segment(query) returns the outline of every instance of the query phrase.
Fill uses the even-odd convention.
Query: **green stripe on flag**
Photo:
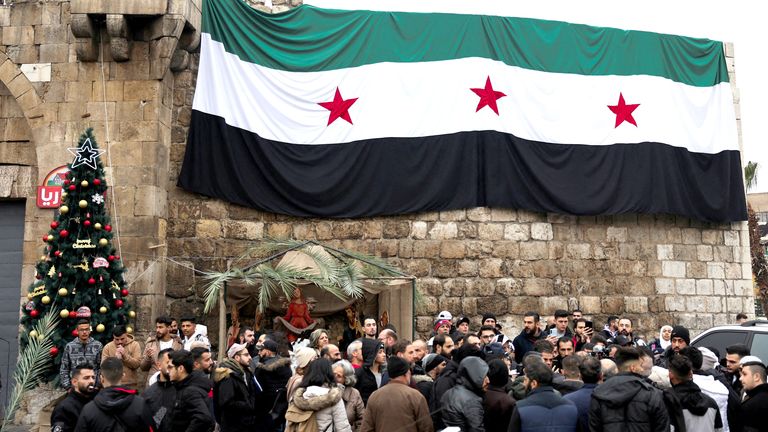
[[[241,0],[203,0],[203,31],[245,61],[280,70],[304,72],[335,70],[382,62],[424,62],[476,57],[498,60],[508,65],[539,71],[588,75],[644,75],[657,76],[699,88],[729,81],[722,42],[717,41],[639,31],[631,31],[536,19],[439,13],[421,13],[331,10],[304,5],[280,14],[269,14],[254,9]]]

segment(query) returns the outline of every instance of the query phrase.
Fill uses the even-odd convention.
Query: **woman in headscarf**
[[[672,326],[668,325],[663,325],[660,330],[658,338],[650,343],[650,348],[653,353],[655,358],[663,354],[666,349],[670,346],[671,342]]]
[[[302,380],[305,372],[311,362],[317,359],[317,354],[314,349],[307,347],[302,347],[295,353],[294,357],[296,364],[296,368],[293,376],[289,380],[286,386],[287,390],[286,394],[288,402],[290,401],[294,392],[298,387]]]

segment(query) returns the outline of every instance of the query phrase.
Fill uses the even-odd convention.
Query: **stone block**
[[[475,222],[486,222],[491,220],[491,209],[486,207],[476,207],[478,208],[467,209],[466,214],[468,220]]]
[[[454,314],[459,314],[462,310],[462,297],[441,297],[439,300],[439,310],[446,310],[450,311]],[[434,312],[437,313],[437,311]]]
[[[665,307],[666,311],[673,312],[683,312],[686,310],[686,306],[685,297],[669,296],[665,298]]]
[[[406,273],[418,277],[424,277],[430,275],[431,268],[429,260],[423,259],[412,259],[410,260],[406,260],[402,267]]]
[[[461,239],[474,239],[478,237],[478,228],[477,224],[473,223],[465,222],[460,222],[456,225],[458,225],[458,233],[457,237]]]
[[[490,297],[477,297],[476,309],[473,314],[484,313],[489,312],[497,315],[501,315],[509,313],[508,299],[504,298],[499,298],[495,296]]]
[[[582,260],[590,258],[591,250],[590,244],[586,243],[580,243],[578,244],[570,244],[566,245],[566,256],[572,259],[580,259]]]
[[[625,309],[626,313],[648,313],[648,297],[630,296],[624,297]]]
[[[725,263],[719,262],[708,262],[707,265],[707,277],[711,279],[725,279]]]
[[[742,264],[742,277],[745,279],[751,280],[753,276],[751,264],[747,262],[746,262]]]
[[[532,311],[538,311],[540,302],[539,301],[539,297],[531,296],[516,296],[512,297],[508,297],[508,311],[511,313],[521,315],[527,312]]]
[[[488,297],[495,296],[496,284],[496,279],[476,279],[469,279],[467,289],[467,295],[479,297]]]
[[[531,242],[520,243],[520,258],[526,260],[533,260],[548,259],[548,250],[547,243],[542,241],[529,241]]]
[[[478,233],[478,238],[485,240],[501,240],[504,236],[505,228],[503,224],[483,223],[477,225]]]
[[[519,296],[523,294],[523,285],[521,281],[517,279],[513,278],[501,278],[496,281],[496,295],[502,296],[508,298]]]
[[[453,210],[443,211],[439,212],[439,221],[461,221],[466,220],[466,212],[463,208],[458,210]]]
[[[464,242],[457,240],[450,240],[446,241],[442,241],[440,245],[440,257],[447,259],[457,259],[464,258],[466,253]]]
[[[706,306],[705,297],[701,296],[686,297],[686,311],[693,312],[706,312]]]
[[[550,297],[539,297],[539,306],[538,310],[542,316],[542,320],[545,315],[552,315],[555,310],[562,309],[568,309],[568,298],[564,296],[552,296]]]
[[[615,227],[609,226],[606,230],[606,240],[610,242],[626,242],[628,237],[628,231],[626,227]]]
[[[533,270],[534,276],[542,278],[553,278],[560,274],[560,270],[558,262],[554,261],[546,260],[536,261],[530,264],[530,265]]]
[[[258,240],[263,238],[264,230],[264,223],[260,222],[226,220],[224,220],[223,222],[224,236],[228,238],[248,240]]]
[[[686,269],[685,262],[677,261],[666,261],[662,263],[662,275],[666,277],[679,278],[685,277],[686,273]]]
[[[709,245],[720,245],[724,244],[724,238],[723,231],[719,230],[702,230],[702,243]]]
[[[98,82],[94,82],[92,87],[91,100],[96,101],[123,101],[123,82],[107,81],[104,86],[100,81]],[[129,108],[136,111],[141,112],[142,105],[136,102],[129,102],[124,108],[125,111]],[[104,87],[106,87],[106,99],[104,95]],[[138,120],[142,120],[142,116],[135,119]]]
[[[625,306],[624,297],[622,296],[606,296],[601,299],[601,310],[603,314],[616,314],[620,315],[624,310]]]
[[[519,243],[515,241],[497,241],[493,243],[493,250],[492,255],[495,257],[508,258],[512,258],[514,259],[519,257]]]
[[[601,298],[597,296],[580,296],[578,307],[587,315],[593,314],[597,314],[601,312]]]
[[[435,278],[422,278],[417,281],[417,289],[422,293],[428,296],[438,297],[443,295],[443,288],[442,284],[440,280]]]
[[[221,222],[217,220],[198,220],[196,223],[196,236],[200,238],[204,238],[213,239],[220,238],[222,233],[222,229]]]
[[[692,278],[699,279],[707,277],[707,272],[706,263],[702,262],[686,262],[686,278]]]
[[[531,238],[535,240],[543,240],[547,241],[553,239],[553,234],[552,225],[548,223],[540,223],[532,223],[530,227],[531,233]]]
[[[383,226],[382,222],[376,221],[364,221],[363,224],[363,239],[377,239],[382,238],[383,234]]]
[[[521,222],[546,222],[547,218],[547,214],[545,213],[528,211],[526,210],[517,210],[517,220]]]
[[[443,286],[443,291],[447,296],[452,297],[461,297],[465,295],[465,290],[468,284],[466,279],[460,278],[450,279],[444,281]]]
[[[504,222],[517,221],[517,211],[513,209],[491,208],[491,220],[495,222]]]
[[[740,236],[738,231],[725,231],[723,232],[724,238],[724,244],[727,246],[739,246],[740,244]]]
[[[693,279],[676,279],[675,282],[676,293],[683,295],[692,295],[696,294],[696,281]]]
[[[478,262],[475,260],[459,260],[455,267],[456,275],[464,277],[475,277],[479,275],[478,268]]]
[[[727,246],[714,246],[713,251],[713,260],[723,262],[733,262],[733,247]]]
[[[480,260],[478,269],[480,277],[493,278],[499,278],[503,276],[503,261],[498,258],[489,258]]]
[[[454,277],[458,275],[463,276],[471,276],[469,275],[458,272],[457,260],[433,260],[431,266],[432,276],[440,278],[447,278]],[[468,265],[470,263],[476,265],[476,261],[467,261]]]
[[[362,224],[359,222],[349,222],[346,221],[342,222],[333,222],[333,235],[335,239],[360,239],[362,236]]]
[[[6,51],[7,57],[17,64],[36,63],[38,62],[38,46],[34,45],[15,45],[7,47]]]
[[[696,295],[714,295],[714,282],[709,279],[702,279],[700,280],[696,280]]]
[[[413,258],[435,258],[439,256],[440,250],[440,241],[430,240],[421,240],[413,242]]]
[[[43,26],[52,25],[57,25],[61,24],[61,4],[57,3],[44,3],[42,6],[42,13],[41,22]]]
[[[591,226],[586,228],[584,233],[585,239],[591,242],[601,242],[606,241],[607,235],[607,231],[606,227],[599,227]]]
[[[427,235],[427,223],[424,221],[414,221],[411,225],[410,237],[416,239],[426,239]]]
[[[528,241],[530,238],[530,229],[529,225],[525,224],[518,224],[505,224],[504,229],[504,237],[506,240],[519,241]]]
[[[420,301],[416,303],[415,308],[414,307],[416,314],[426,315],[433,316],[438,313],[438,301],[435,297],[427,296],[422,296]],[[431,324],[428,324],[428,325],[431,330]],[[429,321],[431,322],[431,318]]]
[[[89,100],[91,93],[92,83],[88,82],[83,82],[74,81],[66,83],[65,92],[65,100],[69,102],[84,102]]]
[[[696,245],[696,254],[697,260],[706,262],[713,260],[713,250],[712,246],[706,245]]]
[[[701,231],[697,228],[683,228],[682,231],[682,243],[689,245],[696,245],[701,244],[702,240],[702,235]]]
[[[436,222],[433,226],[429,233],[429,238],[434,239],[453,239],[457,238],[458,234],[458,225],[454,222]]]
[[[178,261],[178,263],[172,263],[167,266],[166,287],[166,296],[173,298],[185,298],[194,294],[191,289],[195,284],[195,277],[194,264],[190,261]]]
[[[674,256],[673,260],[682,261],[695,261],[697,256],[696,253],[696,247],[689,245],[681,245],[677,244],[673,246]]]
[[[536,278],[529,278],[523,280],[523,291],[524,295],[535,296],[549,296],[553,294],[553,289],[554,285],[552,279]]]
[[[269,223],[265,225],[267,237],[278,239],[287,239],[292,237],[292,225],[288,223]]]
[[[725,263],[725,279],[742,279],[742,265],[739,263]]]

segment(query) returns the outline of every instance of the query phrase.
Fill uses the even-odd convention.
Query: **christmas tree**
[[[105,201],[107,185],[102,164],[99,157],[104,151],[98,149],[92,130],[88,129],[79,139],[78,147],[69,149],[75,156],[62,186],[62,204],[48,231],[42,238],[44,245],[44,254],[36,266],[36,280],[28,289],[27,301],[22,307],[21,323],[24,328],[20,337],[22,351],[29,343],[30,337],[40,338],[33,328],[37,320],[53,308],[62,319],[51,337],[53,346],[50,350],[51,366],[45,381],[55,380],[58,375],[62,352],[65,345],[77,337],[76,326],[79,319],[88,319],[93,327],[92,337],[105,344],[111,340],[111,331],[114,326],[120,324],[128,325],[128,331],[133,332],[128,321],[136,316],[127,303],[128,292],[123,277],[124,266],[113,245],[113,235]]]

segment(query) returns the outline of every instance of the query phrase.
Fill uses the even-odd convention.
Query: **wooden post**
[[[226,309],[225,298],[226,282],[223,287],[219,291],[218,295],[219,311],[219,324],[218,333],[219,337],[218,362],[222,362],[225,357],[227,349],[226,320]]]

